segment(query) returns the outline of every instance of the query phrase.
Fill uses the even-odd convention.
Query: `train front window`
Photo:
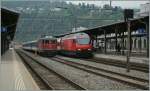
[[[90,43],[90,39],[88,38],[79,38],[78,40],[77,38],[77,43],[80,44],[89,44]]]

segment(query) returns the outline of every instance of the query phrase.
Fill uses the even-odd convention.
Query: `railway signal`
[[[133,9],[125,9],[124,12],[124,17],[125,21],[127,24],[127,31],[128,33],[127,42],[128,40],[127,45],[127,72],[130,72],[130,63],[131,49],[131,33],[130,26],[131,26],[130,22],[131,24],[130,19],[133,18]]]

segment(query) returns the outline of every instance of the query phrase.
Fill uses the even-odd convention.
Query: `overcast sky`
[[[147,3],[150,1],[148,0],[112,0],[112,6],[121,6],[123,8],[140,8],[140,5],[143,4]],[[4,1],[66,1],[67,3],[72,2],[74,4],[78,4],[83,2],[87,4],[87,3],[92,4],[94,4],[98,6],[103,6],[105,4],[109,4],[109,0],[1,0]]]

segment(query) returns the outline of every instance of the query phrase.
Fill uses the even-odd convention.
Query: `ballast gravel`
[[[77,63],[81,63],[87,65],[93,66],[99,68],[105,69],[106,70],[110,70],[111,71],[120,73],[135,77],[136,77],[144,79],[149,80],[149,73],[147,73],[139,71],[134,70],[130,70],[130,72],[126,72],[126,68],[123,68],[109,65],[98,63],[90,61],[86,61],[86,59],[82,60],[80,59],[65,57],[61,56],[57,56],[60,57],[69,61],[72,61]]]
[[[51,69],[55,71],[69,79],[83,87],[84,87],[90,90],[134,90],[138,89],[138,88],[130,86],[131,85],[127,84],[116,81],[102,77],[103,76],[98,76],[84,71],[74,68],[64,64],[60,63],[56,61],[53,61],[50,59],[38,56],[35,56],[34,54],[27,52],[25,52],[41,63],[45,65]]]

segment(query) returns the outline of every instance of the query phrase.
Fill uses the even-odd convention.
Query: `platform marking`
[[[20,70],[18,64],[16,60],[17,60],[16,57],[14,50],[12,50],[13,54],[12,52],[13,56],[13,59],[15,63],[14,70],[15,68],[15,75],[16,79],[15,80],[15,85],[14,83],[15,87],[15,90],[26,90],[25,86],[22,75],[20,72]]]
[[[26,90],[25,87],[24,82],[23,82],[21,74],[18,74],[18,75],[15,80],[15,89],[18,90]]]

